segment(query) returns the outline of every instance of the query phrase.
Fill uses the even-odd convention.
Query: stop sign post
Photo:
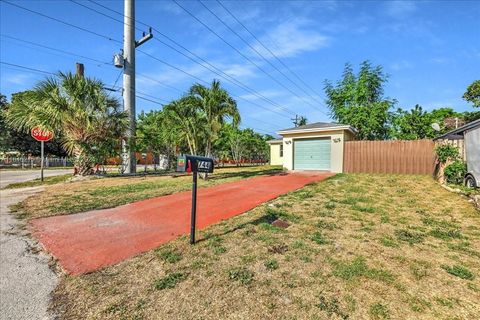
[[[44,180],[44,176],[43,172],[44,168],[44,142],[52,140],[54,136],[53,132],[42,128],[38,126],[35,127],[31,129],[31,136],[36,140],[41,142],[41,179],[42,183]]]

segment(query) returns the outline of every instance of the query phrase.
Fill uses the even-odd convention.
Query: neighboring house
[[[461,152],[466,160],[467,166],[466,184],[472,187],[476,185],[476,186],[480,187],[480,119],[478,119],[446,133],[434,139],[434,141],[448,141],[453,144],[458,146],[462,145],[461,141],[463,141],[463,152]]]
[[[288,170],[312,170],[329,171],[338,173],[343,172],[343,164],[344,142],[355,139],[355,129],[349,125],[318,122],[301,126],[278,131],[277,133],[282,136],[283,139],[267,141],[270,145],[271,156],[270,163],[273,165],[281,165]]]

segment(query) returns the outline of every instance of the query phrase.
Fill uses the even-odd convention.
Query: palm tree
[[[71,155],[75,156],[75,166],[77,174],[84,175],[90,174],[99,154],[103,157],[110,152],[119,142],[128,125],[126,113],[121,111],[119,102],[115,99],[108,96],[101,81],[90,78],[85,78],[69,73],[60,73],[55,77],[50,77],[42,81],[27,95],[10,106],[7,116],[7,120],[10,125],[20,130],[28,131],[36,125],[62,134],[61,142],[66,151]]]
[[[185,141],[189,149],[190,154],[197,155],[202,139],[204,136],[204,130],[206,121],[204,114],[199,109],[191,96],[186,96],[173,101],[164,107],[165,119],[169,126],[180,126],[181,130],[179,130],[180,138]]]
[[[302,126],[307,124],[307,118],[304,116],[300,116],[298,119],[297,126]]]
[[[232,119],[234,124],[238,124],[240,121],[240,116],[236,102],[225,89],[221,88],[219,80],[213,80],[210,88],[197,84],[193,85],[189,91],[190,96],[194,99],[194,102],[200,110],[202,110],[205,116],[206,123],[205,132],[205,156],[210,157],[212,156],[212,149],[213,143],[218,137],[219,132],[225,122],[228,118]]]

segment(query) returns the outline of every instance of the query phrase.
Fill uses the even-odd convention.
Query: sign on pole
[[[44,168],[44,142],[52,140],[54,136],[53,132],[42,128],[38,126],[35,127],[31,129],[31,136],[36,140],[41,142],[41,179],[42,183],[44,180],[44,176],[43,172]]]
[[[38,126],[31,129],[31,136],[36,140],[42,142],[48,141],[52,139],[53,139],[54,135],[53,132],[42,128]]]

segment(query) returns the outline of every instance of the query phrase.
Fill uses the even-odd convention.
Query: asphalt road
[[[9,206],[43,190],[43,187],[28,188],[5,190],[0,190],[0,319],[50,319],[54,317],[47,312],[50,299],[50,294],[57,284],[58,279],[55,273],[49,268],[50,257],[39,249],[39,245],[29,237],[27,229],[23,228],[23,224],[10,213]],[[10,183],[26,181],[39,177],[39,172],[33,171],[2,171],[1,176],[1,186],[4,187]],[[45,171],[49,175],[56,175],[71,172],[70,170]]]
[[[9,184],[18,182],[22,182],[36,179],[40,177],[40,170],[2,170],[0,173],[0,189],[5,187]],[[73,169],[52,169],[50,170],[44,170],[44,177],[67,174],[69,173],[73,173]]]

